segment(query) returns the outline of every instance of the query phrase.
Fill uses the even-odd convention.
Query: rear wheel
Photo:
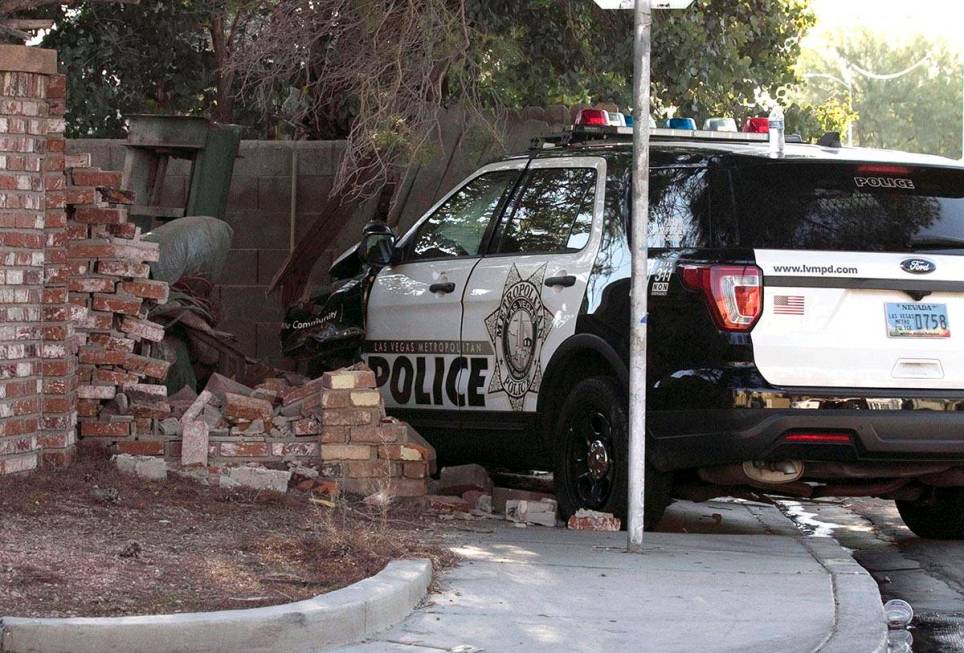
[[[625,397],[612,377],[599,376],[582,380],[572,387],[563,405],[557,422],[555,450],[555,486],[561,515],[564,520],[581,508],[611,513],[626,521],[628,490],[628,422]],[[670,477],[647,464],[645,496],[645,526],[648,530],[658,523],[670,501]]]
[[[912,501],[894,501],[903,520],[910,530],[920,537],[931,539],[942,539],[949,540],[964,539],[964,488],[934,488],[919,499]]]

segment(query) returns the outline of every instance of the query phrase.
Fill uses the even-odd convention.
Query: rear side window
[[[592,168],[542,168],[529,171],[523,190],[500,226],[496,238],[499,253],[566,253],[579,251],[587,244],[591,231],[596,183],[596,170]]]
[[[755,248],[904,252],[923,249],[964,248],[964,171],[936,168],[922,168],[869,164],[792,163],[778,165],[738,168],[733,174],[734,204],[741,246]]]
[[[710,194],[706,168],[655,168],[650,171],[648,246],[654,248],[700,247],[706,245],[710,231]]]

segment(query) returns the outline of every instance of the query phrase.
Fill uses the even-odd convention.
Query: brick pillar
[[[55,51],[5,45],[0,46],[0,474],[23,472],[36,468],[41,461],[44,449],[51,449],[50,462],[67,462],[74,443],[76,367],[76,347],[67,304],[63,156],[64,77],[57,75]]]

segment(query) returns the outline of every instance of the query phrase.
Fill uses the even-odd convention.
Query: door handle
[[[555,276],[546,278],[544,282],[544,286],[553,287],[557,286],[564,287],[571,287],[575,285],[576,281],[576,277],[573,275],[565,275],[563,276]]]
[[[452,282],[444,282],[442,283],[435,283],[429,286],[430,292],[435,293],[441,293],[445,294],[452,293],[455,289],[456,285]]]

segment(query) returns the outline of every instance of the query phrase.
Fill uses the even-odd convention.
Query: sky
[[[903,35],[917,33],[923,34],[929,38],[943,38],[957,51],[964,52],[964,0],[812,0],[811,4],[817,15],[818,23],[808,39],[819,39],[822,31],[865,27],[885,35],[891,40],[900,41]]]

